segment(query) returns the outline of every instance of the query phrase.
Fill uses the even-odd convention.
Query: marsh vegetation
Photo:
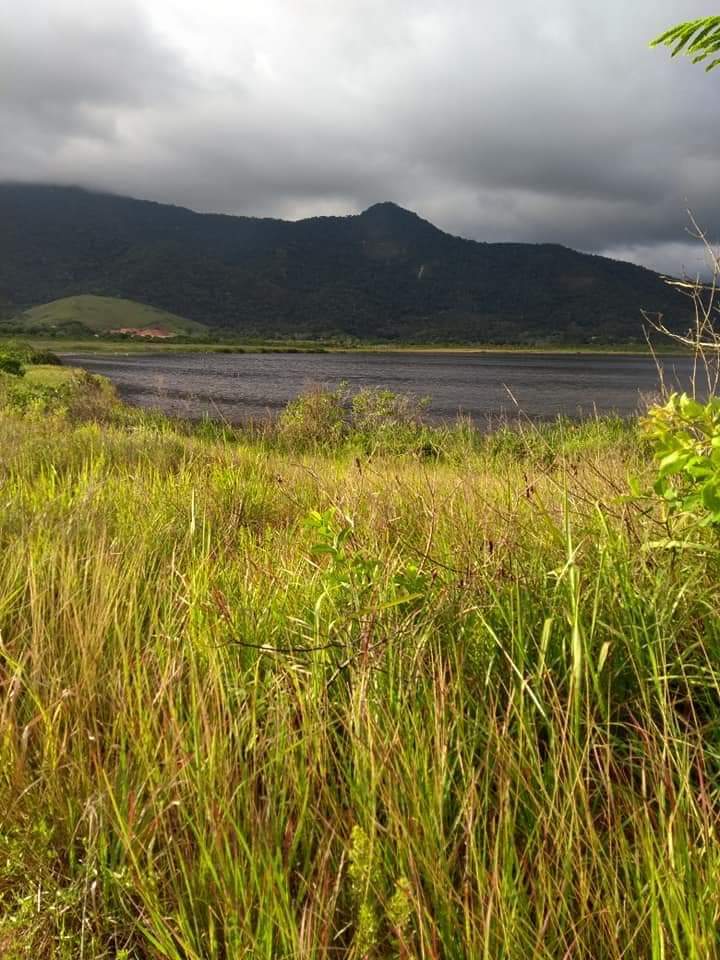
[[[108,392],[76,378],[69,394],[5,403],[0,418],[0,952],[5,957],[112,958],[555,958],[708,958],[716,950],[718,922],[719,693],[718,546],[712,523],[678,529],[669,501],[650,491],[657,474],[649,442],[636,422],[608,419],[508,429],[481,437],[467,425],[431,429],[403,400],[374,393],[353,402],[316,392],[294,404],[275,427],[244,433],[211,423],[185,425],[120,406]]]

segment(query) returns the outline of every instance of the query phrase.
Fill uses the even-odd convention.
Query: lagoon
[[[621,355],[399,351],[389,352],[227,354],[205,353],[64,354],[62,361],[110,378],[124,401],[186,418],[215,417],[234,423],[275,415],[288,401],[313,385],[335,386],[344,381],[352,391],[372,385],[430,398],[429,416],[436,421],[451,421],[463,414],[484,425],[501,418],[528,416],[534,419],[549,419],[561,415],[576,418],[608,413],[632,416],[660,389],[656,362],[649,356]],[[660,361],[667,386],[688,387],[693,363],[690,357],[662,357]]]

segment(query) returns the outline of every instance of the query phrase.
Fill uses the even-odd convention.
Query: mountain
[[[380,203],[355,216],[312,218],[295,222],[197,213],[178,207],[67,187],[0,183],[0,308],[6,317],[43,302],[80,294],[134,299],[234,335],[295,336],[341,335],[362,338],[496,343],[635,339],[641,334],[641,309],[664,313],[670,322],[686,323],[688,303],[651,271],[635,265],[580,253],[556,244],[480,243],[452,236],[394,203]]]

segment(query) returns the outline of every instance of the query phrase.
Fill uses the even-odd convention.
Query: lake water
[[[552,418],[560,414],[576,417],[614,411],[625,416],[637,413],[643,398],[658,391],[658,374],[652,358],[635,356],[493,353],[350,353],[318,354],[222,354],[202,353],[82,354],[64,355],[63,361],[109,377],[125,401],[195,419],[207,414],[233,422],[273,415],[300,392],[315,384],[334,386],[345,380],[352,390],[375,385],[401,392],[431,397],[430,415],[437,420],[453,420],[460,412],[480,422],[504,416],[515,417],[519,411],[534,418]],[[686,386],[690,377],[691,359],[673,357],[662,359],[667,384]]]

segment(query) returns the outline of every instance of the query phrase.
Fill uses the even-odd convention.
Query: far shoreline
[[[43,337],[30,334],[15,333],[11,335],[0,334],[0,343],[11,340],[28,342],[39,349],[51,350],[60,356],[78,353],[100,353],[114,355],[124,355],[148,353],[208,353],[231,354],[279,353],[283,354],[389,353],[483,354],[624,356],[689,356],[691,351],[684,351],[675,346],[654,345],[652,350],[645,344],[567,344],[530,345],[516,344],[451,344],[373,343],[339,344],[326,341],[239,341],[233,342],[192,341],[177,342],[142,340],[109,340],[93,338],[80,339]]]

